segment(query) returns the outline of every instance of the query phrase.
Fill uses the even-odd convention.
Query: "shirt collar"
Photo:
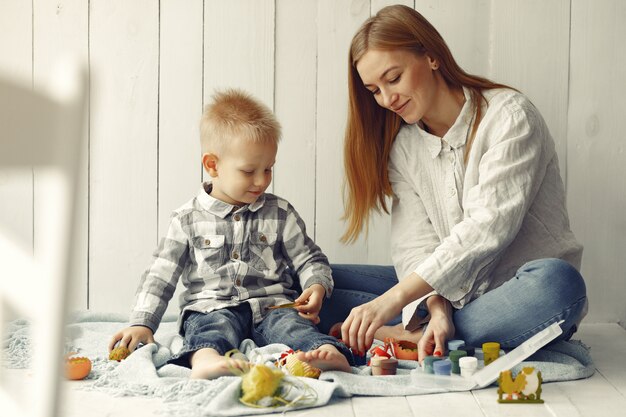
[[[469,89],[463,87],[463,91],[465,98],[465,102],[462,107],[461,111],[454,123],[442,139],[426,131],[422,127],[417,124],[419,130],[426,144],[428,151],[433,159],[438,156],[443,148],[444,141],[453,148],[457,149],[465,144],[468,136],[471,123],[474,115],[472,110],[471,101],[471,97]]]
[[[250,204],[247,204],[241,207],[224,202],[211,196],[210,193],[212,189],[212,182],[204,182],[196,197],[200,205],[206,210],[212,214],[224,219],[232,212],[242,212],[246,210],[253,212],[255,212],[261,208],[265,201],[265,194],[262,194],[257,200]]]

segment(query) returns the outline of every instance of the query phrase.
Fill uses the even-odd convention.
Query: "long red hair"
[[[422,57],[426,53],[440,64],[438,70],[449,87],[455,89],[466,87],[470,92],[475,114],[473,126],[465,150],[466,161],[482,115],[483,90],[509,87],[465,72],[456,62],[440,33],[419,13],[410,7],[399,5],[384,7],[374,16],[365,21],[353,37],[349,53],[348,89],[349,99],[348,117],[344,145],[344,161],[346,176],[344,187],[344,218],[347,222],[347,229],[342,237],[341,241],[352,243],[368,225],[372,210],[389,213],[385,197],[393,195],[388,175],[388,160],[393,141],[404,122],[401,117],[377,104],[370,91],[366,89],[356,69],[357,62],[369,50],[391,50],[404,49]]]

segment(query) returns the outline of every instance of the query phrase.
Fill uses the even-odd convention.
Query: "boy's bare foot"
[[[253,365],[249,362],[244,360],[227,357],[221,355],[214,350],[209,348],[204,348],[193,353],[190,359],[192,370],[190,378],[195,379],[213,379],[227,375],[237,375],[239,371],[245,372]]]
[[[324,371],[331,370],[335,370],[347,372],[351,372],[351,368],[345,356],[339,352],[335,346],[331,345],[323,345],[314,350],[306,352],[297,352],[296,355],[297,359],[307,363]]]
[[[210,362],[201,362],[192,368],[190,378],[195,379],[214,379],[221,376],[232,375],[237,375],[236,371],[239,370],[243,372],[249,370],[251,366],[250,362],[223,357],[219,357]]]
[[[402,324],[398,324],[393,326],[383,326],[378,329],[375,334],[375,339],[383,341],[387,338],[393,338],[397,340],[404,340],[413,342],[417,344],[421,338],[422,334],[422,330],[421,328],[414,331],[408,331],[404,329]],[[341,327],[344,322],[337,322],[329,329],[329,335],[336,337],[341,340]]]

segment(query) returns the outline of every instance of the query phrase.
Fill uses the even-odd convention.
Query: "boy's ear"
[[[205,153],[202,157],[202,164],[207,173],[212,177],[217,177],[218,172],[217,171],[217,166],[218,158],[215,154],[209,153]]]

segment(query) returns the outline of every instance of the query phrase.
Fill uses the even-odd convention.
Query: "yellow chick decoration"
[[[511,370],[505,370],[507,371],[502,371],[498,380],[499,386],[498,392],[500,395],[505,394],[508,400],[512,400],[514,396],[517,396],[519,392],[519,380],[513,380]]]
[[[273,408],[281,406],[288,407],[294,407],[314,404],[317,399],[317,394],[310,386],[296,378],[292,378],[284,373],[279,367],[274,367],[274,365],[255,364],[245,370],[229,367],[233,374],[241,377],[241,391],[239,401],[246,406],[258,408]],[[226,353],[225,356],[229,357],[240,354],[238,350],[234,349]]]
[[[498,402],[503,403],[523,402],[524,403],[544,403],[540,397],[541,393],[541,373],[537,371],[532,367],[524,367],[513,380],[511,370],[502,371],[498,379],[499,388],[498,389]]]
[[[280,370],[272,369],[262,364],[258,364],[251,367],[249,371],[242,375],[242,383],[241,387],[242,393],[240,400],[243,404],[250,406],[257,406],[259,401],[267,397],[272,398],[276,396],[284,375]]]

